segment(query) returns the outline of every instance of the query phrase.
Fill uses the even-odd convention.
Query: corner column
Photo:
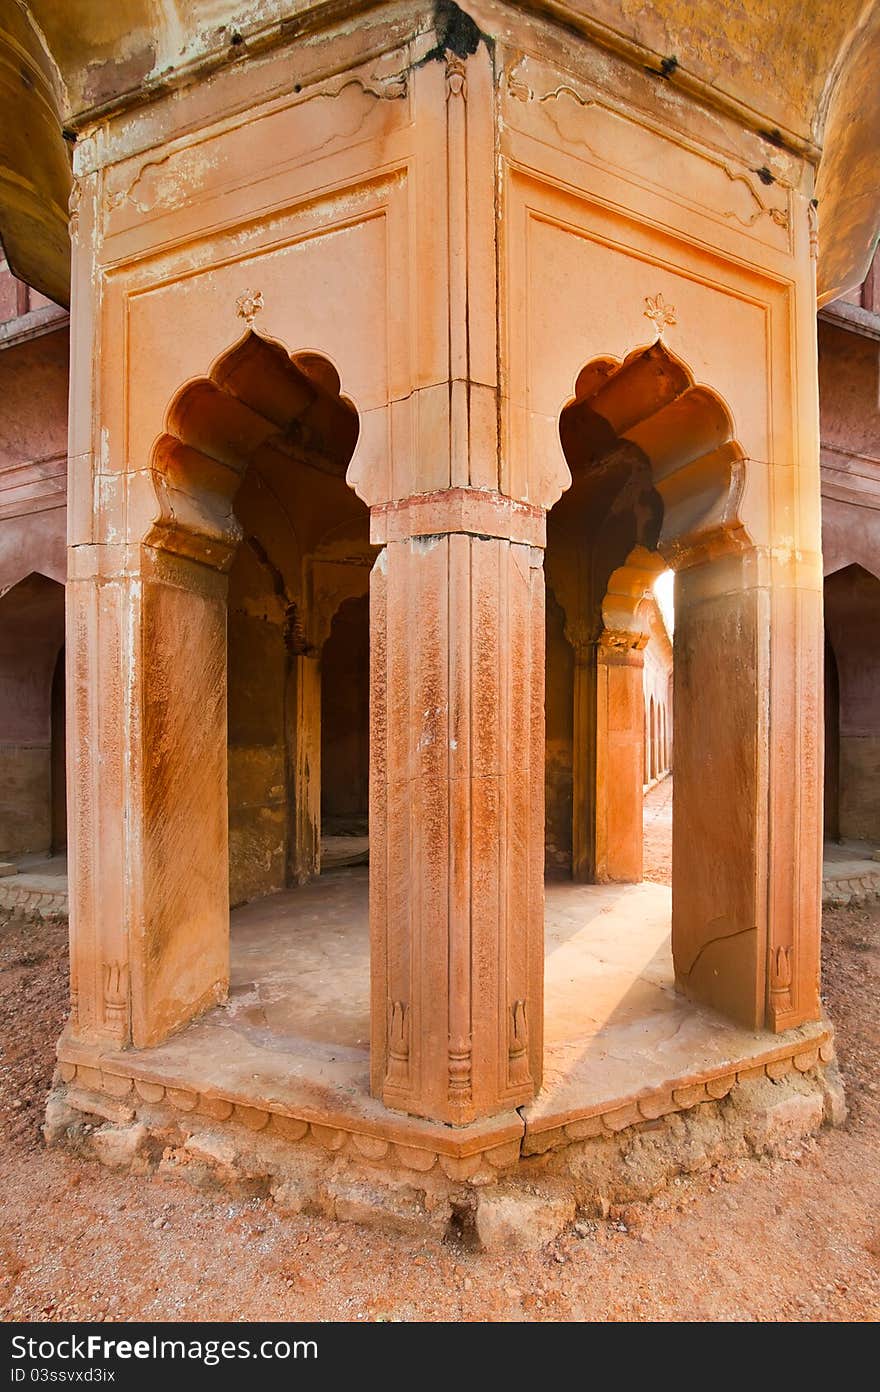
[[[595,797],[597,753],[596,748],[597,644],[583,633],[584,624],[566,626],[566,633],[574,653],[573,709],[572,828],[572,879],[580,883],[594,883],[596,874],[596,812]]]
[[[320,873],[321,775],[321,675],[320,654],[309,653],[295,656],[295,717],[293,775],[293,795],[291,799],[291,876],[295,884],[304,884],[317,878]]]
[[[643,794],[644,736],[643,651],[630,634],[605,629],[597,644],[596,687],[595,882],[641,882],[643,870]]]
[[[677,741],[673,811],[673,952],[677,984],[689,997],[716,1008],[749,1027],[782,1031],[819,1017],[819,940],[821,892],[821,575],[817,558],[804,557],[787,566],[753,547],[741,552],[703,560],[677,571],[674,700],[678,730],[698,733]]]
[[[71,548],[68,596],[68,767],[72,770],[69,836],[72,1012],[69,1030],[76,1041],[151,1047],[225,996],[228,978],[228,837],[226,791],[226,575],[190,558],[138,546],[80,546]]]
[[[459,1125],[527,1102],[540,1087],[543,1013],[544,513],[487,490],[454,488],[372,509],[372,540],[383,546],[371,578],[371,791],[372,1089],[388,1107]]]

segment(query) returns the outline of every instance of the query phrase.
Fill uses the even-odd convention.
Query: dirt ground
[[[196,1190],[169,1179],[132,1180],[43,1147],[39,1129],[53,1065],[53,1048],[66,1011],[65,926],[0,918],[0,1315],[5,1320],[218,1320],[587,1321],[874,1320],[880,1313],[880,1105],[878,1055],[880,1040],[880,907],[826,913],[826,1004],[835,1022],[851,1114],[845,1129],[824,1132],[788,1160],[739,1161],[678,1182],[653,1200],[587,1223],[533,1255],[502,1258],[310,1217],[280,1218],[269,1205]]]

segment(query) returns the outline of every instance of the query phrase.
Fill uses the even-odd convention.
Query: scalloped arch
[[[622,361],[607,357],[594,358],[578,373],[572,396],[559,417],[559,440],[570,472],[595,466],[625,442],[636,446],[649,461],[654,486],[663,501],[664,513],[658,549],[669,566],[679,569],[709,556],[746,548],[751,542],[740,512],[745,480],[745,455],[735,438],[731,412],[718,394],[696,381],[688,366],[659,341],[629,353]]]
[[[659,554],[639,545],[630,552],[623,565],[612,572],[607,585],[601,611],[603,630],[607,633],[619,634],[627,638],[631,647],[643,648],[649,640],[648,618],[646,604],[652,594],[655,581],[666,568],[664,560]]]
[[[352,401],[342,393],[338,370],[328,358],[312,349],[290,354],[282,344],[250,331],[215,360],[206,376],[190,380],[175,395],[166,412],[165,429],[153,445],[151,465],[159,510],[143,538],[145,545],[200,561],[222,572],[229,569],[242,531],[234,513],[234,500],[248,466],[266,449],[308,462],[309,466],[344,480],[361,432],[358,412]]]

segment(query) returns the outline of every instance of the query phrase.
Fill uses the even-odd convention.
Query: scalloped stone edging
[[[836,907],[857,906],[870,903],[880,898],[880,868],[878,871],[847,878],[822,878],[822,907]]]
[[[295,1146],[307,1143],[330,1156],[394,1173],[424,1176],[441,1172],[451,1183],[484,1183],[515,1172],[521,1163],[593,1138],[617,1136],[626,1131],[727,1098],[738,1084],[765,1077],[776,1083],[787,1077],[816,1073],[834,1062],[834,1043],[830,1030],[813,1040],[802,1040],[758,1063],[751,1063],[700,1079],[654,1090],[554,1124],[552,1117],[545,1126],[524,1120],[521,1136],[500,1141],[488,1132],[483,1146],[469,1137],[466,1148],[461,1142],[462,1133],[450,1127],[440,1146],[429,1136],[409,1135],[405,1141],[376,1133],[379,1127],[355,1118],[346,1126],[333,1119],[319,1120],[231,1098],[204,1094],[188,1087],[151,1080],[62,1057],[57,1066],[55,1092],[68,1108],[119,1125],[132,1125],[144,1110],[160,1108],[188,1123],[233,1124],[250,1133]],[[399,1131],[400,1119],[389,1113],[388,1128]]]
[[[527,1250],[551,1241],[580,1214],[606,1217],[609,1204],[653,1197],[677,1175],[703,1170],[733,1155],[785,1154],[824,1123],[841,1123],[845,1113],[828,1040],[822,1045],[705,1083],[672,1088],[666,1101],[645,1098],[537,1135],[548,1144],[530,1154],[517,1138],[462,1157],[301,1118],[102,1071],[85,1065],[61,1065],[47,1107],[45,1139],[134,1176],[156,1173],[202,1187],[241,1190],[270,1200],[281,1214],[314,1213],[334,1220],[373,1224],[436,1239],[470,1230],[481,1248],[499,1252]]]
[[[42,917],[62,917],[68,915],[68,896],[66,891],[47,891],[35,889],[14,882],[14,877],[4,878],[0,881],[0,909],[36,914]]]

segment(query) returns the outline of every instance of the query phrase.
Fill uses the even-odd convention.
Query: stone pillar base
[[[553,1099],[458,1129],[397,1115],[369,1103],[350,1115],[301,1107],[299,1115],[255,1096],[248,1104],[179,1077],[159,1083],[157,1064],[129,1051],[100,1055],[62,1040],[60,1063],[46,1109],[45,1138],[115,1169],[180,1177],[194,1184],[263,1192],[282,1213],[306,1212],[442,1237],[469,1229],[476,1243],[490,1250],[518,1249],[547,1242],[580,1215],[608,1217],[608,1206],[650,1197],[678,1174],[708,1168],[727,1157],[779,1153],[825,1124],[841,1124],[846,1114],[828,1025],[822,1024],[791,1032],[787,1039],[765,1035],[750,1056],[709,1071],[702,1080],[667,1081],[632,1098],[611,1097],[578,1110]]]

